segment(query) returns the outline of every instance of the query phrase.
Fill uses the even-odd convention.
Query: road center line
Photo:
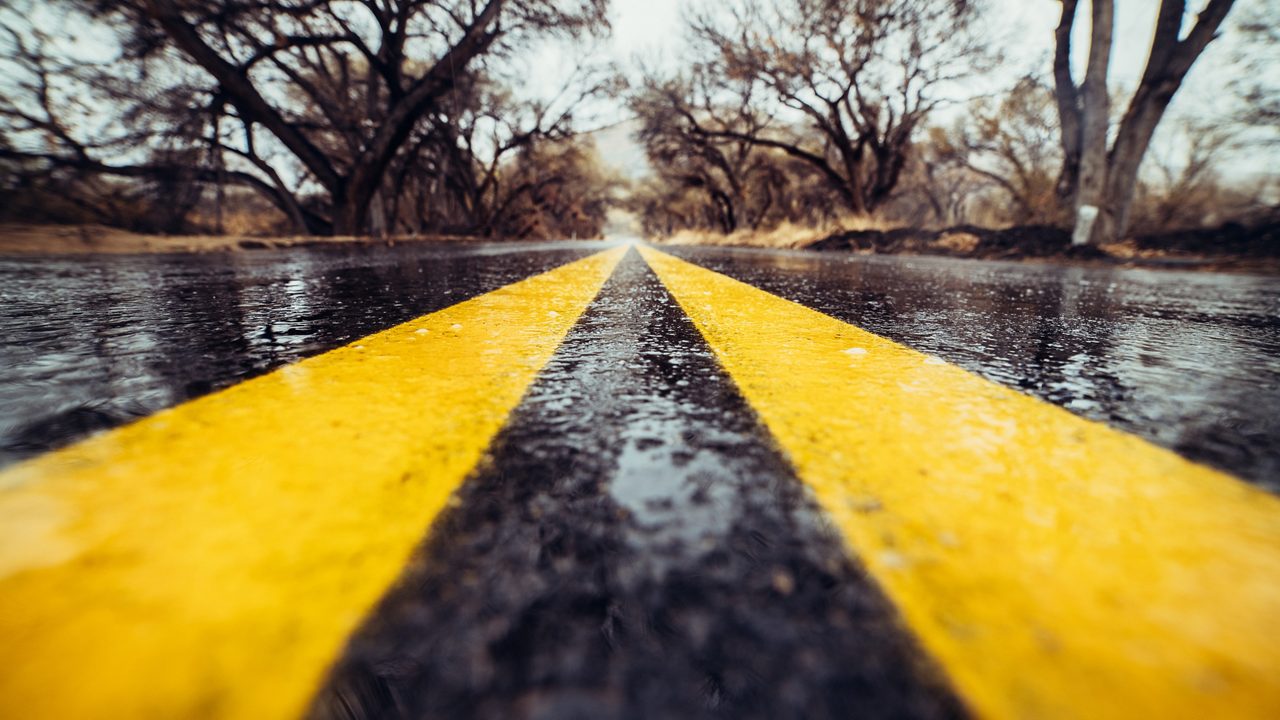
[[[1280,717],[1280,499],[1138,439],[1024,395],[810,309],[645,247],[641,252],[696,325],[858,556],[898,607],[907,622],[977,714],[996,718]]]
[[[651,718],[655,720],[903,717],[932,720],[963,717],[962,706],[932,667],[920,662],[919,646],[893,622],[897,613],[868,577],[847,559],[841,539],[830,530],[699,334],[639,256],[627,256],[535,381],[457,497],[462,502],[438,517],[433,534],[362,628],[354,634],[310,718]]]
[[[0,687],[0,717],[290,717],[300,714],[348,635],[400,572],[413,548],[627,250],[620,247],[519,282],[1,472],[0,478]]]

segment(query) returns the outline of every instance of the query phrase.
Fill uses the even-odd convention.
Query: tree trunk
[[[737,227],[737,222],[734,204],[732,199],[728,194],[721,190],[714,188],[710,191],[718,207],[719,223],[722,232],[727,235],[736,231]]]
[[[1161,5],[1148,63],[1138,87],[1122,121],[1109,157],[1109,172],[1106,191],[1107,205],[1103,214],[1109,221],[1099,230],[1106,234],[1098,237],[1103,242],[1119,240],[1127,229],[1141,165],[1154,133],[1168,106],[1194,62],[1212,40],[1235,0],[1212,0],[1200,14],[1194,27],[1185,39],[1179,39],[1185,10],[1185,0],[1164,0]]]
[[[1107,82],[1111,51],[1114,20],[1114,0],[1092,0],[1092,25],[1089,56],[1085,79],[1081,88],[1082,102],[1082,138],[1079,175],[1075,206],[1076,228],[1075,243],[1093,243],[1098,235],[1098,226],[1105,226],[1109,221],[1105,213],[1098,214],[1103,205],[1107,188],[1108,161],[1107,138],[1109,123],[1109,102]]]
[[[1060,22],[1055,33],[1056,40],[1054,62],[1055,95],[1061,128],[1061,143],[1063,154],[1063,162],[1056,188],[1057,195],[1061,207],[1074,210],[1080,170],[1082,135],[1082,123],[1079,93],[1071,73],[1071,38],[1079,0],[1062,0],[1063,8]]]
[[[220,123],[221,115],[219,111],[215,111],[212,115],[211,121],[212,129],[212,140],[211,145],[216,175],[215,188],[215,234],[221,236],[225,234],[224,213],[225,198],[226,168],[225,159],[220,142]]]
[[[1056,34],[1054,70],[1057,101],[1062,131],[1063,165],[1057,188],[1059,200],[1076,211],[1076,241],[1102,243],[1120,240],[1127,228],[1141,164],[1159,122],[1190,68],[1214,37],[1235,0],[1209,0],[1190,32],[1181,39],[1181,30],[1186,9],[1186,0],[1161,0],[1153,42],[1144,74],[1117,132],[1114,144],[1107,150],[1109,124],[1106,79],[1113,30],[1114,0],[1091,0],[1093,24],[1087,75],[1081,88],[1076,88],[1070,73],[1071,35],[1079,0],[1063,0],[1063,12]]]
[[[349,191],[343,194],[334,196],[332,234],[336,236],[357,236],[366,234],[367,229],[366,225],[372,192],[366,197]]]
[[[1106,234],[1098,239],[1104,243],[1120,239],[1128,227],[1130,212],[1138,181],[1138,174],[1144,157],[1159,122],[1176,89],[1176,85],[1172,88],[1160,88],[1154,92],[1146,92],[1146,87],[1140,87],[1117,137],[1110,155],[1110,169],[1106,194],[1107,204],[1103,214],[1110,221],[1098,230]]]
[[[221,236],[225,234],[224,212],[225,200],[225,173],[220,153],[217,168],[218,177],[215,186],[215,234]]]
[[[368,233],[372,236],[382,238],[386,238],[388,234],[386,219],[386,208],[383,199],[383,195],[381,191],[376,191],[370,202],[370,208],[367,214],[368,224]]]
[[[333,161],[297,123],[291,121],[266,99],[243,69],[218,53],[201,35],[199,27],[184,16],[185,5],[174,0],[145,0],[148,13],[180,49],[213,77],[229,103],[237,109],[242,120],[259,124],[274,135],[302,164],[328,193],[333,207],[332,232],[341,236],[366,233],[369,206],[386,170],[420,118],[431,110],[436,100],[453,88],[459,73],[476,57],[486,52],[501,33],[498,22],[505,0],[490,0],[478,10],[460,38],[390,107],[386,118],[356,162],[355,168],[345,178]]]

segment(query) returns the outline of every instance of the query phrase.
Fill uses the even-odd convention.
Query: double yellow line
[[[939,662],[966,703],[979,715],[996,718],[1280,718],[1280,499],[1122,432],[1094,423],[797,304],[660,253],[641,252],[693,321],[862,563],[885,590],[930,655]]]
[[[0,718],[273,718],[299,716],[348,636],[397,576],[427,528],[603,284],[626,249],[617,249],[544,273],[26,463],[0,476]]]
[[[626,251],[618,248],[565,266],[10,469],[0,481],[0,717],[286,717],[301,714],[346,638],[395,578],[416,544]],[[658,252],[640,251],[696,325],[847,541],[973,712],[990,717],[1280,717],[1280,501],[1241,482],[793,303]]]

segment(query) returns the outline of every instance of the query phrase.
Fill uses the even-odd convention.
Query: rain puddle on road
[[[637,255],[631,252],[542,374],[496,441],[485,464],[460,492],[456,506],[438,521],[418,559],[354,639],[314,708],[314,717],[726,718],[846,718],[853,712],[876,716],[951,717],[963,714],[951,694],[932,677],[887,602],[843,552],[841,542],[820,516],[696,331]]]
[[[681,257],[940,358],[1089,418],[1136,434],[1191,458],[1236,474],[1273,491],[1280,491],[1280,284],[1273,278],[1231,274],[1074,267],[900,256],[867,257],[825,253],[773,252],[711,248],[673,249]]]
[[[239,253],[29,258],[0,258],[0,466],[188,400],[571,261],[603,247],[602,243],[503,244],[323,248]]]

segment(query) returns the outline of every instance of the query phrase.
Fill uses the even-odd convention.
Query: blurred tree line
[[[528,60],[551,42],[584,49],[607,30],[606,0],[56,0],[52,2],[4,0],[0,5],[6,50],[0,88],[0,190],[9,219],[88,220],[152,231],[225,230],[232,211],[271,217],[276,231],[312,234],[439,233],[519,237],[599,235],[616,180],[600,168],[591,145],[577,137],[580,110],[588,100],[614,93],[619,79],[611,68],[584,57],[559,79],[549,70],[530,71]]]
[[[1226,22],[1235,0],[1159,0],[1151,48],[1136,88],[1109,84],[1115,5],[1136,0],[1059,0],[1060,19],[1045,68],[1001,89],[991,83],[1009,77],[987,0],[701,0],[685,6],[686,51],[674,62],[624,75],[604,61],[595,43],[609,32],[604,0],[0,0],[0,219],[98,222],[145,231],[282,232],[317,234],[460,234],[508,237],[597,236],[611,206],[622,205],[651,236],[689,229],[726,233],[788,225],[825,226],[851,217],[914,225],[1075,225],[1091,241],[1275,215],[1275,187],[1245,186],[1224,177],[1223,158],[1242,142],[1275,144],[1280,128],[1275,77],[1279,0],[1243,0],[1235,23]],[[1220,107],[1236,102],[1230,121],[1174,118],[1155,133],[1188,72],[1215,36],[1232,34],[1237,74],[1221,83]],[[629,110],[652,173],[628,186],[602,164],[586,131],[604,108],[622,103]]]
[[[727,0],[701,3],[686,23],[692,41],[687,66],[675,72],[648,71],[629,97],[655,177],[637,188],[628,201],[651,235],[690,229],[723,233],[771,228],[786,223],[823,226],[845,216],[912,225],[1052,225],[1071,228],[1086,205],[1097,213],[1082,237],[1091,242],[1111,242],[1128,233],[1150,233],[1275,216],[1275,188],[1226,180],[1220,163],[1241,136],[1276,138],[1275,24],[1280,2],[1255,0],[1235,26],[1224,25],[1233,0],[1205,0],[1192,8],[1180,0],[1160,0],[1151,49],[1139,82],[1127,95],[1108,82],[1115,4],[1132,0],[1062,0],[1058,33],[1045,41],[1053,50],[1051,69],[1024,77],[1005,90],[974,94],[972,87],[1003,60],[992,30],[991,6],[976,0]],[[1177,117],[1152,147],[1156,129],[1193,63],[1222,31],[1233,35],[1241,74],[1233,97],[1243,101],[1232,119],[1209,123]],[[1073,27],[1088,13],[1085,77],[1076,79],[1072,61]],[[1223,89],[1222,105],[1234,94]]]

